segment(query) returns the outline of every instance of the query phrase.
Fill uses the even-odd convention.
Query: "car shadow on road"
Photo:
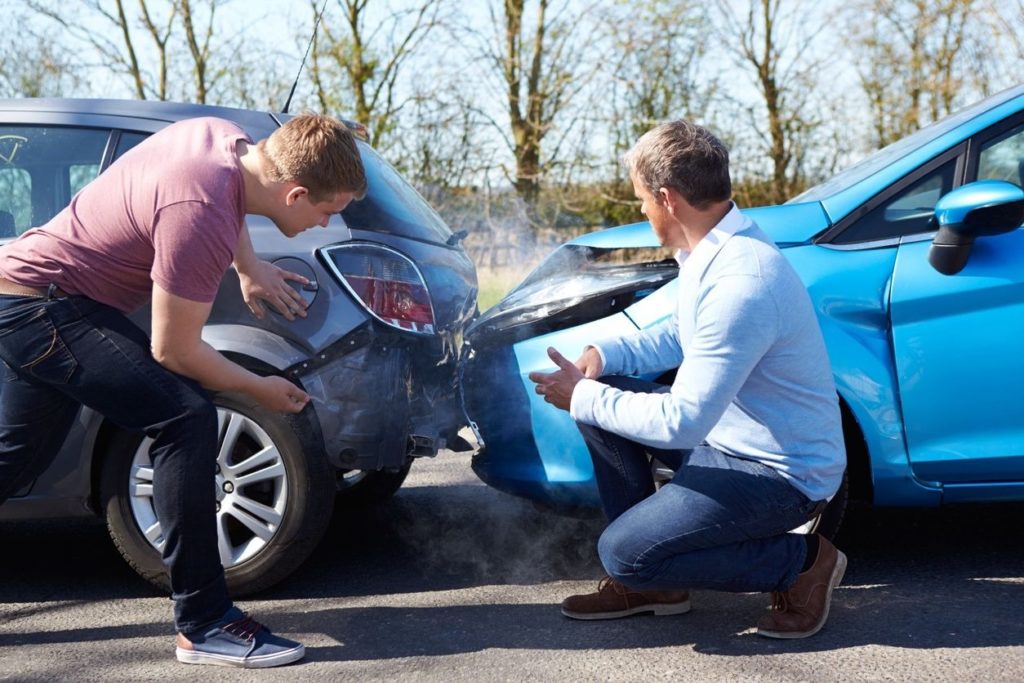
[[[483,603],[397,607],[337,607],[306,613],[275,610],[274,627],[284,633],[324,633],[340,645],[309,650],[311,660],[359,660],[472,652],[490,648],[545,649],[607,649],[679,646],[725,656],[834,650],[869,644],[914,648],[960,648],[1024,644],[1024,628],[1018,613],[1024,602],[1024,547],[1018,540],[1024,504],[965,506],[934,510],[852,508],[836,543],[851,559],[843,586],[835,592],[832,615],[823,633],[802,641],[771,641],[756,636],[750,629],[767,605],[767,596],[695,592],[693,613],[677,617],[644,617],[606,622],[581,623],[562,618],[557,606],[562,591],[588,590],[601,572],[593,547],[604,525],[600,518],[569,518],[536,509],[530,504],[477,485],[411,487],[377,509],[337,513],[327,538],[304,569],[254,600],[319,599],[384,596],[393,603],[404,595],[484,587],[457,597]],[[129,570],[108,541],[101,523],[4,524],[5,559],[0,570],[0,603],[41,603],[30,608],[44,611],[52,601],[66,601],[52,609],[72,609],[75,601],[161,595]],[[103,626],[82,631],[0,634],[0,645],[101,639],[167,633],[166,623],[146,625]]]
[[[140,578],[121,557],[112,542],[102,521],[93,518],[66,520],[5,521],[0,526],[0,541],[4,545],[0,564],[0,605],[12,603],[45,603],[51,601],[87,601],[91,600],[154,597],[164,595],[161,591]]]
[[[1024,603],[1024,586],[968,579],[954,582],[957,594],[951,601],[937,581],[884,586],[853,585],[836,593],[832,617],[824,630],[812,638],[798,641],[769,640],[755,635],[751,627],[766,605],[765,596],[694,593],[694,611],[674,618],[646,616],[606,622],[579,622],[563,618],[555,604],[488,604],[407,608],[395,607],[332,609],[312,614],[280,614],[277,620],[295,632],[323,631],[339,645],[309,649],[310,661],[365,661],[394,658],[453,655],[495,649],[550,650],[639,650],[668,647],[689,647],[705,654],[721,656],[765,655],[836,650],[872,645],[918,649],[999,647],[1021,645],[1024,634],[1019,618],[1019,606]]]
[[[908,648],[966,648],[1024,644],[1024,626],[1018,616],[1024,601],[1024,547],[1018,540],[1024,504],[977,506],[934,510],[852,509],[836,543],[851,557],[843,586],[834,595],[832,615],[825,629],[812,639],[776,642],[757,637],[750,629],[767,605],[766,595],[694,592],[694,611],[677,617],[645,617],[603,622],[577,622],[563,618],[556,605],[563,591],[588,590],[600,572],[593,546],[603,526],[602,520],[564,518],[484,488],[448,486],[443,498],[428,487],[412,488],[384,506],[357,516],[342,513],[311,562],[283,585],[258,597],[270,599],[322,598],[327,609],[301,612],[275,608],[274,629],[284,633],[322,633],[338,645],[309,648],[309,660],[353,661],[475,652],[491,648],[565,650],[689,647],[711,655],[728,656],[837,650],[871,644]],[[38,603],[27,610],[73,609],[75,602],[114,597],[148,597],[161,594],[133,574],[106,539],[102,525],[54,526],[55,541],[35,524],[3,526],[7,551],[0,574],[0,602]],[[162,623],[116,625],[74,630],[0,633],[0,646],[167,635],[169,625]],[[386,596],[392,603],[403,595],[476,588],[456,597],[461,604],[364,607],[337,606],[330,598]]]

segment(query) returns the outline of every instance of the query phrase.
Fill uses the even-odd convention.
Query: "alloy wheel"
[[[281,525],[287,504],[288,476],[282,456],[272,439],[254,420],[231,410],[218,407],[219,446],[214,480],[217,502],[216,510],[219,554],[225,568],[247,561],[263,550],[270,542]],[[149,543],[161,552],[166,542],[153,504],[153,468],[150,456],[151,438],[145,437],[137,449],[131,463],[128,486],[130,506],[135,522]]]

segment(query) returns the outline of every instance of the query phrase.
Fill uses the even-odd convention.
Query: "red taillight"
[[[345,277],[351,287],[369,309],[385,321],[403,328],[417,330],[419,326],[433,326],[434,321],[429,294],[424,286],[410,283],[391,281],[369,276],[352,276]]]
[[[348,288],[375,317],[388,324],[409,331],[432,334],[434,330],[434,319],[431,298],[420,273],[408,258],[389,249],[373,245],[352,244],[334,247],[324,250],[334,271]]]

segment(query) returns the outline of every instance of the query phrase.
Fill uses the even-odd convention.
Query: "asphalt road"
[[[750,628],[767,604],[766,596],[696,592],[690,615],[582,623],[563,619],[556,606],[565,595],[591,589],[601,572],[592,550],[602,522],[561,518],[484,487],[474,479],[465,456],[446,454],[417,464],[407,484],[391,502],[372,512],[336,515],[328,536],[309,563],[282,585],[242,605],[278,631],[305,641],[308,656],[295,666],[259,672],[180,665],[174,660],[170,601],[135,576],[119,558],[100,523],[0,523],[0,681],[168,681],[415,680],[438,681],[605,680],[794,681],[1024,681],[1024,505],[978,506],[919,511],[854,509],[838,541],[851,560],[844,584],[834,595],[832,617],[820,635],[799,642],[771,641],[755,636]]]

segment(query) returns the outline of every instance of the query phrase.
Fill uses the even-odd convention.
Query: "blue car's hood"
[[[790,204],[746,209],[742,212],[751,218],[781,247],[807,243],[815,236],[832,226],[819,201],[810,203]],[[571,241],[570,243],[602,248],[645,247],[657,246],[657,240],[648,223],[642,222],[586,234]]]

